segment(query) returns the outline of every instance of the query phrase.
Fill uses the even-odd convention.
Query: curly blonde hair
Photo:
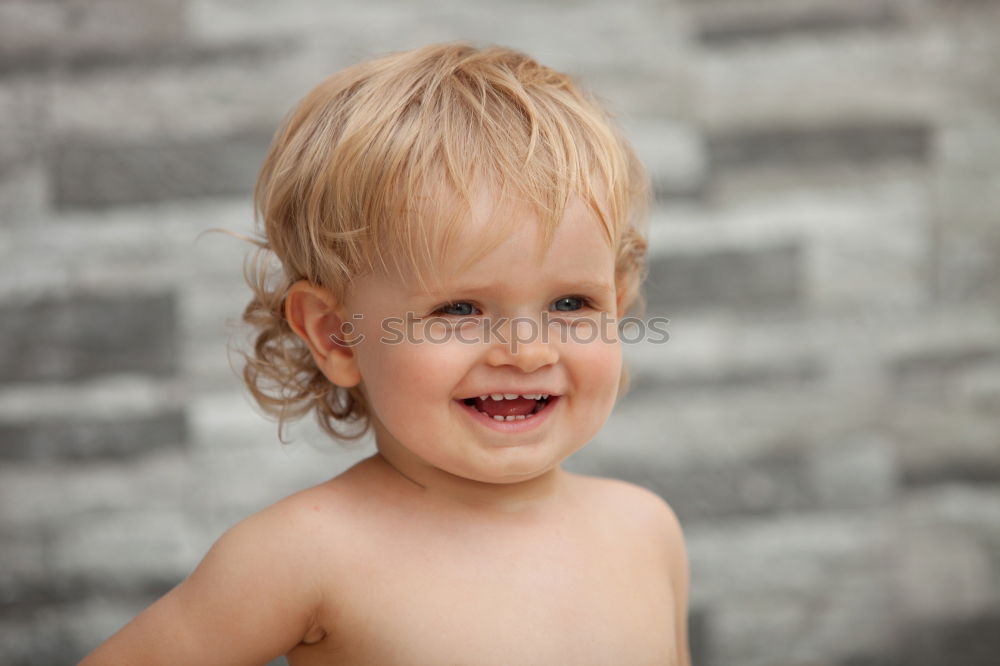
[[[348,388],[333,385],[316,366],[307,347],[284,318],[284,299],[291,285],[302,279],[326,288],[342,301],[353,277],[380,269],[416,276],[422,286],[434,278],[432,267],[450,250],[478,186],[489,183],[499,198],[512,197],[531,206],[538,216],[543,248],[547,248],[570,196],[579,196],[598,216],[615,251],[619,316],[641,301],[640,285],[646,273],[644,227],[649,188],[646,173],[604,109],[564,74],[541,65],[523,53],[500,47],[481,48],[453,42],[392,54],[336,72],[308,93],[284,119],[273,139],[254,189],[255,216],[261,237],[244,268],[253,296],[242,316],[255,330],[253,349],[245,353],[244,379],[259,407],[282,425],[313,410],[321,427],[335,439],[357,439],[369,428],[369,407],[360,386]],[[469,260],[483,256],[500,243],[507,232],[501,223]],[[619,394],[628,386],[624,369]]]

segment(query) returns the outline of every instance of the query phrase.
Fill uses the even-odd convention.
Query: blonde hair
[[[245,353],[244,379],[259,407],[279,421],[279,439],[284,423],[314,410],[321,428],[337,439],[355,439],[369,429],[368,406],[360,387],[336,387],[318,370],[305,343],[295,334],[284,317],[284,298],[291,285],[302,279],[330,290],[341,302],[353,277],[381,269],[414,275],[423,287],[436,277],[426,272],[448,253],[480,187],[492,187],[497,198],[528,204],[537,215],[544,252],[571,196],[580,197],[598,216],[616,253],[616,275],[621,315],[640,300],[639,287],[645,275],[646,243],[642,233],[649,190],[646,174],[627,142],[613,126],[607,113],[566,75],[543,66],[522,53],[500,47],[478,48],[462,43],[434,45],[381,57],[335,73],[309,92],[285,118],[276,133],[259,174],[254,193],[255,213],[264,235],[244,269],[254,294],[242,318],[257,330],[252,351]],[[485,255],[504,239],[506,228],[501,222],[468,261]],[[623,372],[620,393],[627,387],[627,373]]]

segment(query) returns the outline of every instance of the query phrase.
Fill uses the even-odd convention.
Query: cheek
[[[622,366],[623,358],[621,344],[617,342],[604,342],[597,341],[589,343],[583,343],[575,345],[573,351],[574,357],[577,361],[574,365],[583,385],[591,387],[595,393],[611,396],[617,395],[617,386]]]
[[[468,347],[452,343],[402,342],[398,344],[381,343],[360,354],[358,360],[364,384],[374,408],[385,419],[392,420],[391,414],[410,415],[422,411],[428,403],[444,403],[450,399],[469,366]]]

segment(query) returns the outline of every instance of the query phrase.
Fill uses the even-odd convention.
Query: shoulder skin
[[[611,498],[622,520],[627,521],[644,534],[655,540],[661,553],[663,564],[668,569],[674,597],[675,631],[678,649],[677,666],[690,666],[690,658],[688,632],[688,610],[690,579],[690,570],[685,541],[681,525],[674,511],[664,499],[653,491],[635,484],[615,479],[592,478],[600,484],[607,498]]]
[[[310,548],[310,537],[316,534],[321,516],[306,491],[291,496],[235,524],[217,540],[190,576],[128,623],[83,660],[80,666],[96,666],[125,664],[174,665],[262,664],[284,654],[301,642],[319,640],[317,614],[322,607],[322,588],[318,581],[318,549]]]

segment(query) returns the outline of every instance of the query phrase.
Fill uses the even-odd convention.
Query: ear
[[[299,280],[290,287],[285,299],[284,310],[286,319],[293,330],[307,345],[318,367],[330,381],[336,385],[349,388],[359,384],[361,377],[353,347],[358,341],[357,336],[353,335],[353,323],[348,321],[346,327],[343,307],[329,290],[312,284],[306,280]]]

